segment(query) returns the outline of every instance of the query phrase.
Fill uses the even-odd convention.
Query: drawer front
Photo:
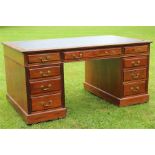
[[[30,86],[31,92],[32,95],[45,93],[48,92],[57,91],[61,90],[61,80],[59,77],[58,79],[46,80],[40,81],[30,82]]]
[[[142,68],[144,69],[137,69],[124,71],[124,81],[128,81],[137,80],[146,79],[147,72],[146,74],[147,71],[146,68]]]
[[[122,54],[121,53],[121,48],[112,48],[108,49],[104,49],[92,50],[91,51],[89,50],[84,52],[84,57],[86,58],[97,57],[110,56],[115,55],[113,56],[118,55]]]
[[[31,98],[32,104],[32,110],[33,112],[38,111],[45,110],[53,108],[61,107],[61,93],[56,93],[58,94],[44,95],[46,96],[33,97]]]
[[[36,54],[28,55],[28,63],[33,64],[35,63],[44,64],[53,62],[60,61],[60,54],[58,53],[47,53],[45,54]]]
[[[142,45],[140,46],[131,46],[125,47],[125,54],[129,54],[138,53],[147,53],[148,51],[148,45]]]
[[[134,95],[141,94],[146,92],[146,82],[144,81],[140,81],[142,82],[134,82],[126,84],[124,84],[124,96],[129,96]]]
[[[135,57],[125,58],[123,60],[124,66],[125,68],[138,67],[143,66],[147,66],[147,62],[148,62],[147,56],[143,56],[139,57]]]
[[[74,61],[83,59],[92,58],[99,57],[110,56],[115,55],[113,56],[120,55],[121,53],[121,48],[112,48],[108,49],[104,49],[90,50],[86,50],[79,52],[81,51],[73,52],[65,52],[64,55],[64,59],[66,60],[70,60]]]
[[[29,71],[30,79],[43,78],[48,77],[59,76],[60,74],[60,66],[53,66],[49,67],[35,68],[29,69]]]
[[[70,60],[74,61],[83,59],[84,58],[84,54],[83,53],[85,52],[65,52],[64,55],[64,60]]]

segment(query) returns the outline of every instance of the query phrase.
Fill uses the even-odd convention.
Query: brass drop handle
[[[138,79],[140,74],[138,73],[132,73],[131,75],[133,79]]]
[[[41,85],[41,89],[44,91],[46,91],[50,89],[52,85],[50,84],[48,84],[48,86]]]
[[[49,62],[49,56],[46,56],[43,58],[44,57],[40,57],[41,62],[44,63]]]
[[[105,51],[105,54],[109,54],[109,52],[107,51]]]
[[[81,59],[83,55],[83,53],[79,53],[79,56],[78,56],[75,54],[73,54],[73,57],[76,59]]]
[[[104,56],[110,53],[108,51],[104,51],[104,52],[99,54],[100,56]]]
[[[46,72],[40,71],[40,74],[43,76],[41,77],[46,77],[50,75],[51,71],[49,70]]]
[[[51,106],[52,104],[52,100],[47,101],[49,102],[42,102],[41,105],[45,107],[45,108]]]
[[[136,61],[132,61],[132,65],[135,67],[140,65],[140,60]]]
[[[134,92],[138,92],[140,89],[140,87],[138,86],[133,87],[129,88]]]

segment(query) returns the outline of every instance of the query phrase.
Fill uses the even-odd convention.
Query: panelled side
[[[5,65],[6,78],[7,92],[7,96],[17,104],[26,112],[28,112],[27,94],[26,81],[26,76],[24,64],[24,57],[23,53],[21,53],[9,47],[5,46],[4,45],[4,49]]]
[[[121,97],[122,95],[122,77],[121,62],[121,58],[111,58],[113,59],[108,59],[94,60],[86,61],[85,64],[85,83],[95,87],[104,91],[117,97]]]

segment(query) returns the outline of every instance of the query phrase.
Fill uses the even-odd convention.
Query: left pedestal
[[[27,124],[31,124],[40,122],[45,121],[58,119],[66,117],[66,112],[64,96],[64,84],[63,63],[61,63],[61,56],[59,52],[41,53],[36,52],[34,53],[23,53],[17,50],[7,46],[4,46],[5,66],[6,73],[7,93],[7,98],[9,101],[21,115]]]

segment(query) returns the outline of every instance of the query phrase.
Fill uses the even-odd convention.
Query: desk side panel
[[[122,69],[121,71],[122,63],[121,58],[113,58],[109,59],[95,60],[86,61],[85,64],[85,83],[86,83],[108,93],[109,94],[113,95],[117,97],[121,97],[122,95]]]
[[[9,96],[26,112],[28,112],[27,98],[26,81],[26,76],[24,64],[24,55],[21,53],[20,53],[17,51],[6,46],[4,46],[4,50],[5,64],[6,80],[7,88],[7,96]]]

